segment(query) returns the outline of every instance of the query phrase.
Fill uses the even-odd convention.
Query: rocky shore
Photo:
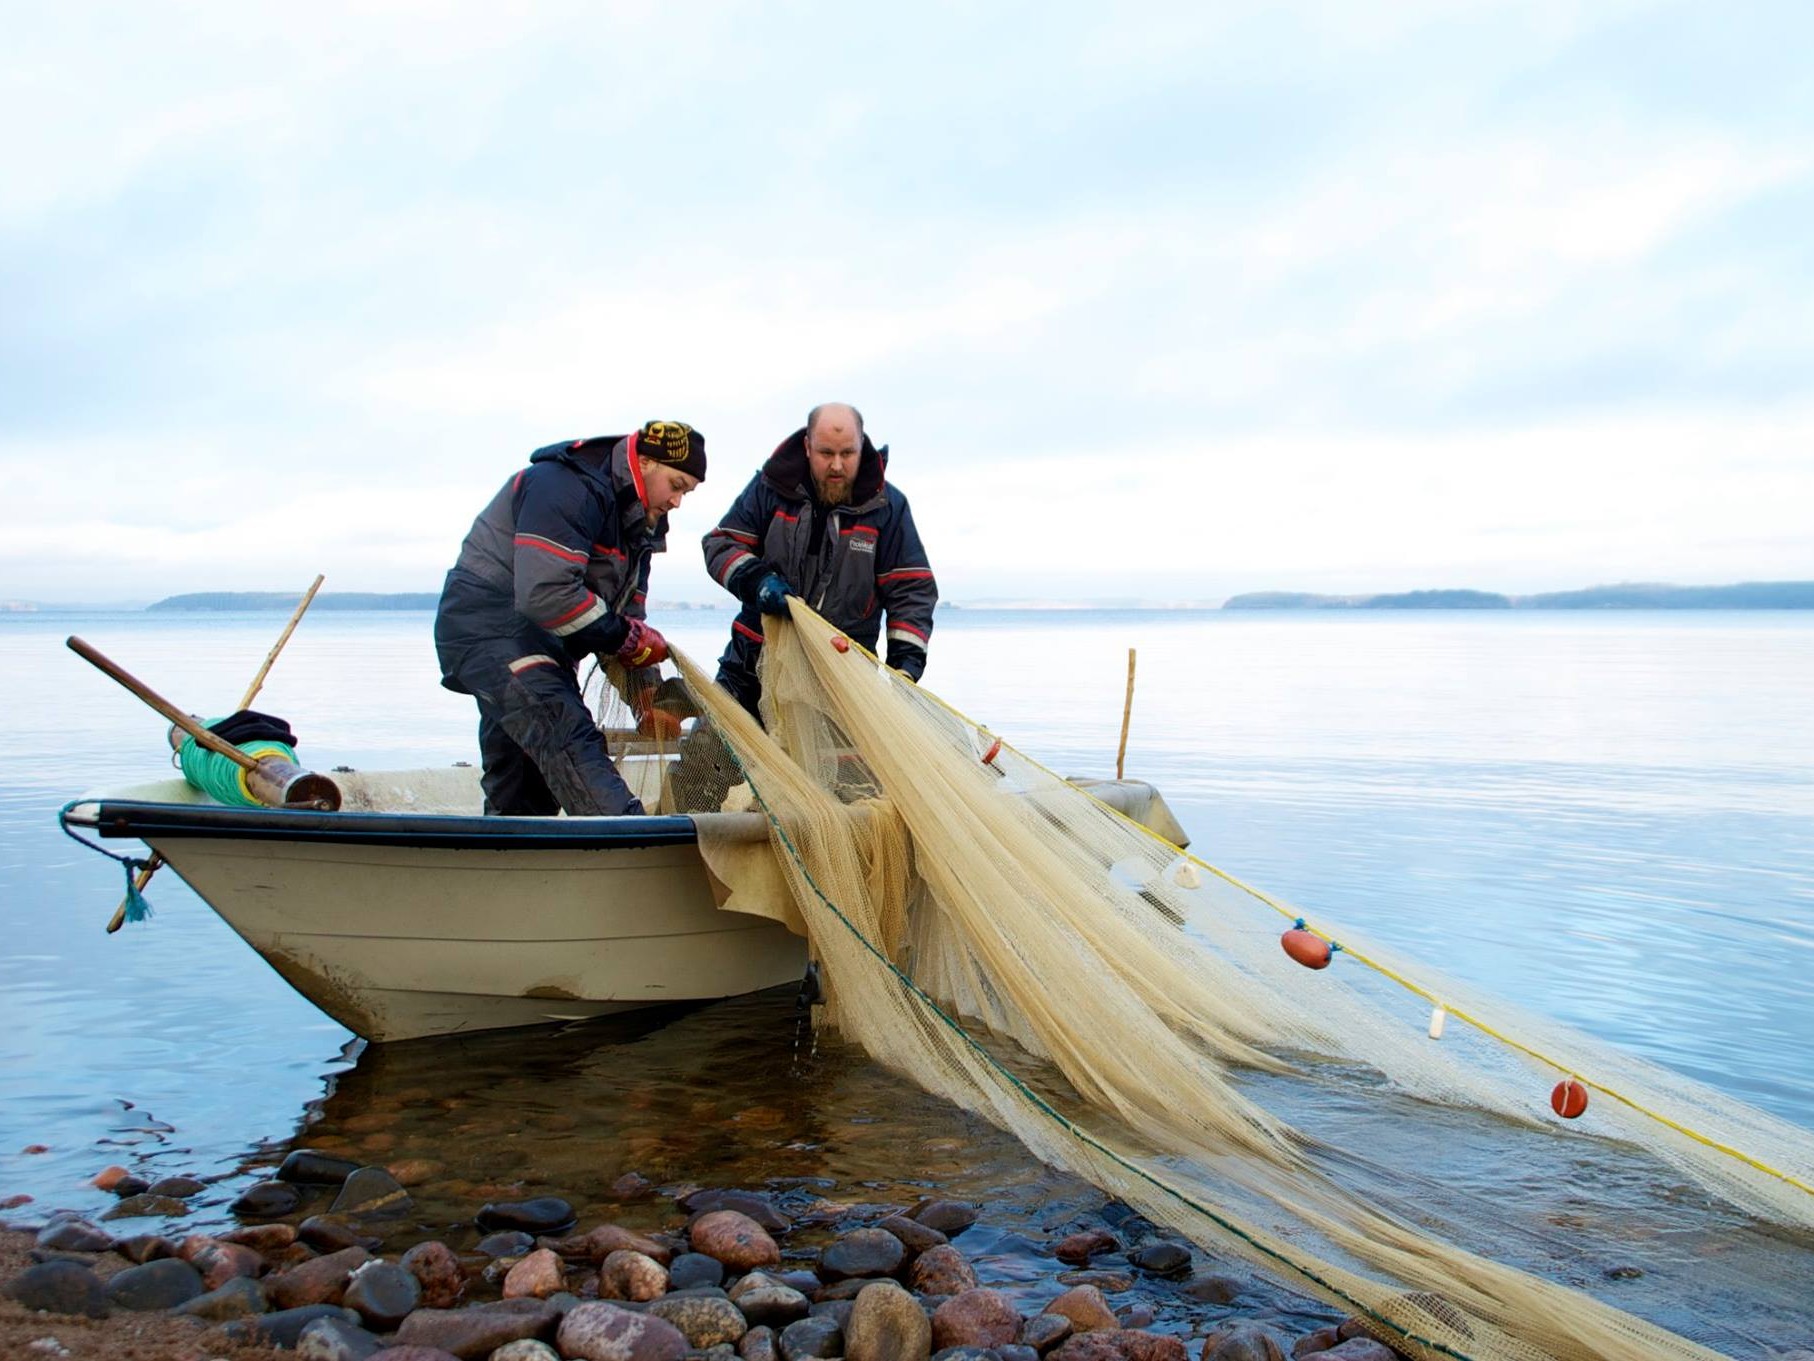
[[[188,1234],[172,1227],[204,1182],[176,1176],[148,1185],[113,1167],[95,1179],[120,1201],[96,1220],[62,1213],[28,1221],[29,1207],[15,1207],[0,1247],[0,1353],[8,1357],[350,1361],[764,1361],[843,1357],[852,1361],[1264,1361],[1315,1356],[1333,1361],[1393,1361],[1357,1321],[1282,1310],[1241,1274],[1226,1274],[1197,1250],[1115,1203],[1055,1226],[1046,1241],[992,1232],[972,1204],[941,1198],[896,1205],[831,1199],[811,1184],[744,1190],[689,1185],[658,1188],[630,1173],[612,1188],[626,1222],[578,1223],[570,1202],[555,1196],[474,1205],[471,1219],[430,1234],[418,1220],[410,1190],[390,1171],[302,1148],[231,1204],[236,1226]],[[129,1226],[151,1218],[165,1231],[116,1235],[107,1225]]]

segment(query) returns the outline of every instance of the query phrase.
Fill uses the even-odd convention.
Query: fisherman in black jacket
[[[784,439],[703,544],[707,568],[715,579],[743,603],[716,678],[754,715],[761,691],[756,669],[765,615],[785,615],[787,595],[796,595],[858,643],[876,652],[886,615],[887,664],[916,682],[924,671],[938,589],[904,494],[885,481],[888,450],[871,444],[856,408],[832,402],[813,409],[804,428]]]
[[[613,765],[578,683],[577,666],[589,655],[620,662],[628,675],[627,694],[647,732],[672,719],[651,705],[658,665],[669,656],[664,638],[644,621],[651,555],[665,550],[668,514],[705,478],[704,437],[679,422],[651,422],[632,434],[571,441],[539,448],[477,517],[444,586],[435,623],[436,646],[446,688],[475,696],[479,710],[485,812],[506,815],[636,815],[645,811]]]

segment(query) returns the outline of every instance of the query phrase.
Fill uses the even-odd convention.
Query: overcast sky
[[[677,516],[657,598],[713,599],[696,544],[771,449],[817,400],[855,401],[909,497],[948,599],[1119,596],[1213,600],[1241,590],[1548,589],[1620,580],[1814,579],[1814,6],[1696,3],[1007,5],[599,4],[32,5],[4,0],[0,79],[0,599],[142,600],[185,589],[248,589],[435,590],[475,512],[536,445],[676,417],[706,432],[711,475]]]

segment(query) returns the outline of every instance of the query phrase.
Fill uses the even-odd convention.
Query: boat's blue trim
[[[696,844],[697,834],[692,819],[677,815],[571,819],[555,817],[501,817],[355,812],[330,813],[115,800],[98,800],[94,826],[102,837],[146,840],[180,838],[427,847],[446,849],[518,850],[626,849]]]

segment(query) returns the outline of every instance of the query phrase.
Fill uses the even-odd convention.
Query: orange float
[[[1002,741],[998,736],[992,743],[981,759],[984,764],[992,765],[1002,748]]]
[[[1551,1094],[1550,1102],[1556,1113],[1564,1119],[1575,1119],[1586,1111],[1588,1104],[1588,1092],[1584,1085],[1574,1078],[1569,1078],[1556,1084]]]
[[[830,639],[830,643],[833,649],[841,654],[848,653],[850,643],[846,637],[839,635],[835,635]]]
[[[1319,970],[1328,966],[1333,956],[1334,948],[1330,943],[1307,929],[1305,921],[1300,918],[1292,929],[1285,931],[1280,938],[1281,947],[1292,959],[1305,967]]]

